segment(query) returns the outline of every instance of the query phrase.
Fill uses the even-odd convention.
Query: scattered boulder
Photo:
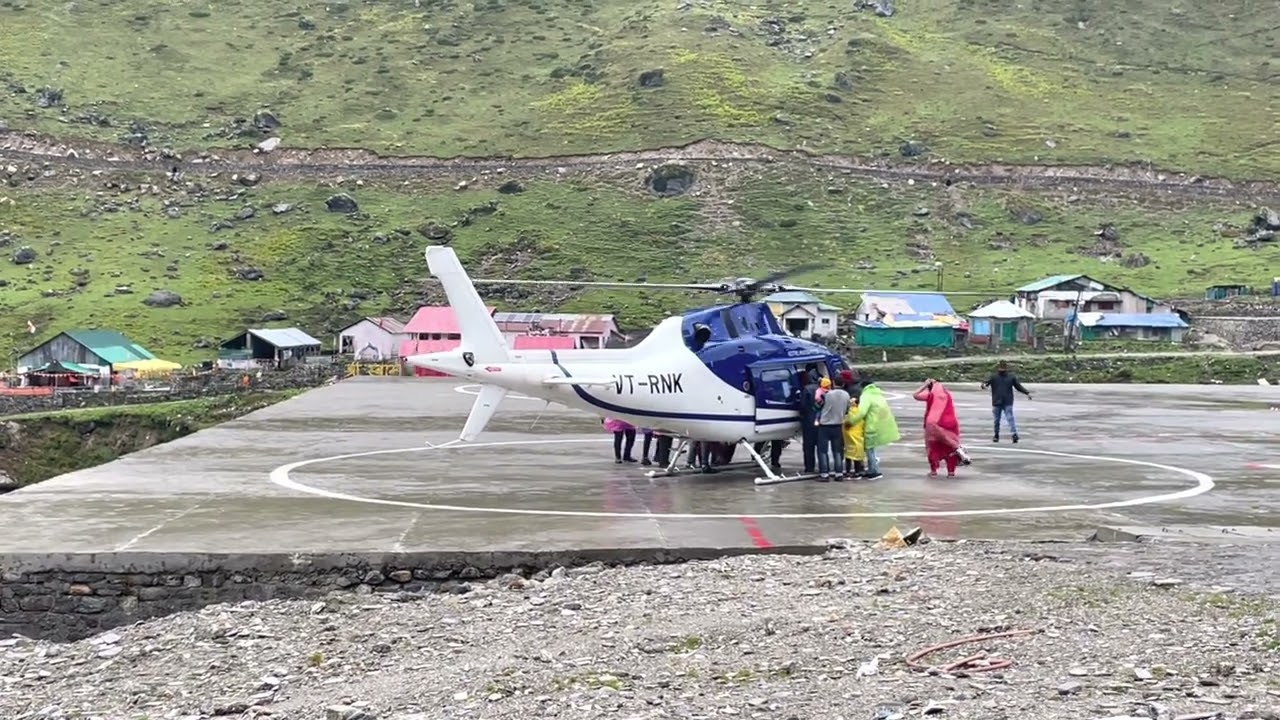
[[[683,195],[692,189],[696,180],[695,174],[691,168],[678,164],[667,164],[655,168],[650,174],[646,182],[650,190],[659,196],[668,197]]]
[[[287,213],[293,209],[293,205],[286,203],[277,203],[272,206],[271,210],[274,215],[279,215]]]
[[[247,281],[258,281],[264,279],[265,275],[261,270],[253,267],[242,267],[234,269],[234,274],[237,279]]]
[[[270,131],[280,127],[281,124],[277,117],[270,111],[265,109],[261,109],[254,114],[253,121],[253,125],[258,129],[264,132]]]
[[[502,194],[516,194],[524,192],[525,189],[522,184],[515,180],[508,180],[501,185],[498,189],[498,192]]]
[[[1019,222],[1025,225],[1034,225],[1043,221],[1043,216],[1038,210],[1031,208],[1015,208],[1010,212]]]
[[[281,310],[272,310],[265,313],[264,314],[261,319],[262,322],[275,322],[287,320],[288,316],[286,312]]]
[[[639,86],[647,88],[654,88],[663,86],[665,84],[664,69],[659,68],[644,71],[639,74],[638,78]]]
[[[331,212],[348,213],[359,212],[359,207],[356,201],[349,195],[345,193],[340,193],[329,197],[326,201],[326,209]]]
[[[17,249],[11,256],[11,261],[17,265],[25,265],[33,263],[37,257],[37,253],[30,246],[24,246]]]
[[[142,301],[144,305],[156,308],[165,308],[169,307],[180,306],[184,304],[183,299],[177,294],[168,290],[159,290],[152,293]]]
[[[834,74],[833,80],[833,84],[836,89],[847,92],[854,90],[854,83],[852,77],[848,72],[843,71],[839,71]]]
[[[428,222],[418,227],[418,232],[429,240],[436,241],[442,244],[451,239],[451,233],[450,229],[436,223]]]
[[[1143,253],[1139,252],[1125,254],[1121,260],[1121,265],[1128,268],[1140,268],[1152,264],[1152,259]]]
[[[928,152],[928,148],[924,144],[914,141],[908,141],[899,147],[900,156],[909,158],[914,157],[919,157],[924,155]]]
[[[225,241],[219,241],[210,244],[208,249],[215,251],[224,251],[229,248],[229,244]]]
[[[262,153],[269,153],[277,149],[281,142],[280,137],[271,137],[257,144],[255,147],[255,152]]]
[[[244,206],[236,213],[235,218],[237,220],[247,220],[253,218],[256,214],[256,209],[252,206]]]
[[[1280,231],[1280,214],[1269,208],[1263,208],[1254,216],[1250,225],[1247,229],[1247,235],[1236,243],[1241,246],[1251,246],[1258,243],[1274,241]]]
[[[860,10],[865,9],[871,9],[878,17],[891,17],[895,12],[895,8],[891,0],[858,0],[855,4],[855,8]]]
[[[261,175],[255,172],[252,172],[240,175],[236,178],[238,183],[243,186],[248,187],[256,186],[261,180]]]
[[[1119,234],[1114,225],[1107,223],[1094,232],[1094,235],[1102,239],[1103,241],[1111,243],[1118,242],[1119,238]]]
[[[35,94],[35,101],[38,106],[42,108],[49,108],[62,105],[63,101],[63,91],[59,88],[54,88],[49,86],[45,86]]]

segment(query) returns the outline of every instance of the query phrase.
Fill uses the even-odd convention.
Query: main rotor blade
[[[753,289],[776,283],[783,278],[818,270],[828,266],[823,263],[809,263],[802,265],[775,272],[752,282],[749,287]]]
[[[513,284],[567,286],[584,286],[630,288],[676,289],[720,292],[724,287],[719,284],[691,284],[591,281],[561,280],[486,279],[473,279],[472,282],[478,284]]]
[[[795,291],[816,294],[830,293],[835,294],[856,294],[889,295],[899,294],[912,295],[918,294],[924,295],[985,296],[1004,296],[1010,293],[995,290],[989,291],[947,291],[925,290],[875,289],[825,288],[813,288],[786,286],[781,291]]]

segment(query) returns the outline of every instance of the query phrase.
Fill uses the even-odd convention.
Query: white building
[[[372,362],[393,360],[398,358],[400,344],[409,338],[405,331],[405,323],[391,317],[366,317],[338,331],[335,347],[338,355],[360,361]]]
[[[1174,312],[1172,305],[1158,301],[1125,288],[1121,288],[1097,281],[1083,274],[1053,276],[1018,288],[1015,292],[1014,304],[1041,320],[1063,320],[1076,311],[1078,303],[1080,313],[1163,314]]]
[[[763,300],[770,308],[784,330],[793,336],[805,338],[815,335],[830,337],[838,334],[838,314],[841,308],[821,302],[812,294],[801,291],[785,291],[766,296]]]

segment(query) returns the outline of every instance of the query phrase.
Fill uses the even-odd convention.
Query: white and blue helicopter
[[[795,288],[777,284],[782,277],[811,269],[806,267],[773,274],[762,280],[741,279],[715,284],[677,284],[518,280],[471,280],[451,247],[431,246],[425,251],[430,273],[438,279],[454,312],[462,338],[456,350],[407,357],[407,364],[482,384],[459,439],[469,443],[482,432],[509,391],[614,418],[680,439],[667,468],[649,474],[677,474],[677,459],[692,440],[743,447],[753,460],[738,466],[756,465],[764,472],[757,485],[804,479],[812,475],[778,475],[757,450],[757,443],[788,440],[800,433],[799,375],[802,370],[832,378],[847,365],[842,357],[823,345],[786,334],[766,303],[754,302],[756,294],[791,290],[862,293],[866,290]],[[474,282],[700,290],[737,296],[736,304],[710,307],[667,318],[636,346],[617,349],[511,350],[475,288]]]

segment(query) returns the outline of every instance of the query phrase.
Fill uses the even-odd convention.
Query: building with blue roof
[[[1190,326],[1178,313],[1113,313],[1083,312],[1078,315],[1077,331],[1081,340],[1126,339],[1181,342],[1186,331]],[[1073,314],[1066,319],[1069,324],[1077,316]]]

